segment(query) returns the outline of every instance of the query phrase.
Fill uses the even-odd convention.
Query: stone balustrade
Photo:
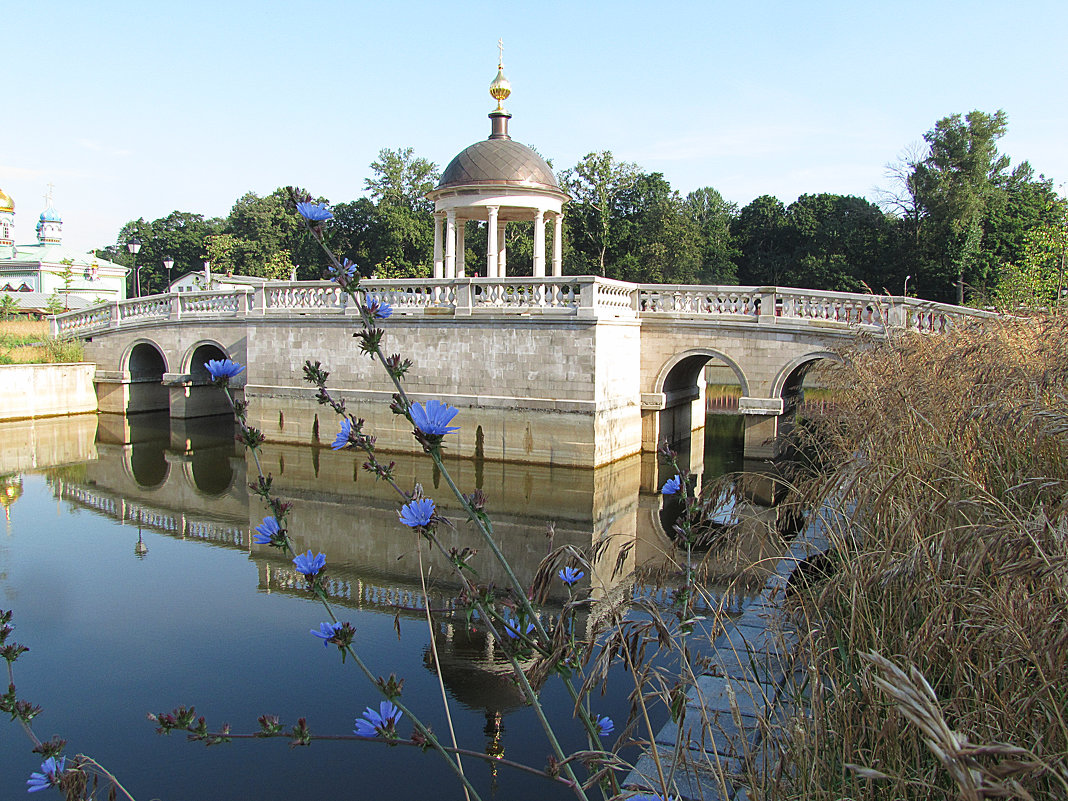
[[[774,287],[700,286],[636,284],[589,276],[566,277],[363,280],[362,285],[369,295],[391,305],[397,315],[513,316],[526,315],[574,316],[579,318],[638,317],[719,320],[763,325],[796,324],[859,326],[882,330],[887,327],[934,333],[944,331],[960,319],[991,317],[990,312],[901,297]],[[143,297],[59,315],[52,319],[52,334],[59,336],[84,336],[114,328],[181,320],[297,315],[357,315],[357,309],[335,283],[322,281],[273,282],[255,289],[178,293]]]

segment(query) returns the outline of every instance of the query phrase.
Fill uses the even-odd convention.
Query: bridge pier
[[[170,418],[184,419],[232,414],[232,410],[224,392],[211,383],[196,380],[189,374],[176,374],[168,373],[163,376],[163,385],[168,391]],[[231,390],[235,395],[235,400],[239,400],[242,392],[236,388]]]
[[[784,403],[782,398],[741,397],[739,401],[739,412],[744,415],[744,457],[748,459],[768,459],[778,457],[778,444],[779,422],[784,410]]]
[[[162,386],[158,377],[132,377],[128,371],[102,371],[98,367],[94,379],[99,412],[125,415],[151,411],[166,411],[169,407],[169,395],[166,387]]]

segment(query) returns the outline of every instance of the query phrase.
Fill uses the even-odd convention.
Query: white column
[[[447,279],[455,278],[455,261],[456,229],[455,210],[450,209],[446,211],[445,240],[444,277]]]
[[[562,229],[562,224],[563,216],[561,212],[555,215],[554,223],[553,258],[552,267],[554,276],[562,276],[562,244],[563,240]]]
[[[465,243],[466,219],[457,220],[456,233],[456,277],[461,278],[465,277]]]
[[[499,207],[495,206],[487,206],[488,215],[487,230],[487,278],[493,278],[497,277],[498,257],[498,215]]]
[[[497,234],[498,248],[497,254],[498,258],[498,268],[497,277],[502,278],[507,277],[506,264],[506,223],[502,221],[498,223],[498,230]]]
[[[439,213],[435,213],[434,218],[433,255],[434,262],[433,276],[437,279],[443,278],[442,229],[443,214]]]
[[[545,223],[544,212],[537,209],[534,220],[534,240],[533,263],[533,277],[545,277]]]

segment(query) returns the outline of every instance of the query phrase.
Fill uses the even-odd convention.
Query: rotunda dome
[[[436,189],[443,189],[466,186],[506,185],[548,189],[560,192],[560,187],[552,171],[543,158],[526,146],[507,138],[491,138],[471,145],[456,156],[447,166]]]
[[[0,212],[15,212],[15,205],[13,199],[9,196],[0,188]]]
[[[41,222],[62,222],[60,215],[50,202],[48,206],[41,214],[40,219]]]

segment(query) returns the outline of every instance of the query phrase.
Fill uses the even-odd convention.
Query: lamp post
[[[139,269],[136,265],[136,258],[137,254],[141,248],[142,242],[135,236],[128,241],[127,245],[129,252],[134,256],[134,261],[136,284],[136,294],[139,298],[141,294],[140,288]]]
[[[907,289],[908,281],[910,280],[911,276],[912,275],[907,275],[904,280],[903,297],[907,297]]]
[[[174,262],[172,255],[166,255],[163,260],[163,265],[167,272],[167,290],[170,291],[171,277],[171,272]]]

